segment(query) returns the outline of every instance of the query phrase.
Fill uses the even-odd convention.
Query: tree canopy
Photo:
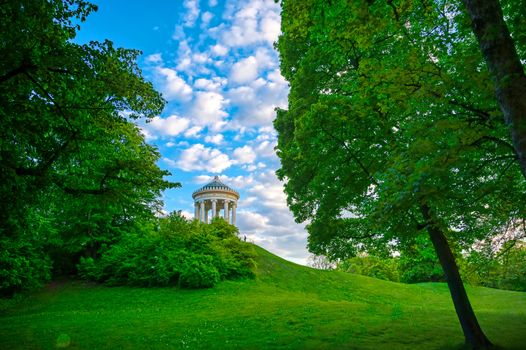
[[[180,186],[164,179],[169,173],[156,166],[159,152],[147,143],[133,120],[140,118],[149,119],[161,113],[165,101],[142,76],[136,61],[139,51],[114,47],[111,41],[97,42],[81,45],[73,41],[80,24],[97,6],[82,0],[14,0],[1,3],[0,80],[0,200],[2,207],[0,214],[0,240],[6,252],[2,257],[2,273],[11,275],[11,286],[4,286],[2,291],[8,293],[24,285],[25,278],[38,263],[36,259],[25,258],[28,249],[44,259],[58,249],[58,257],[66,253],[95,255],[102,244],[110,242],[142,220],[150,220],[160,208],[159,196],[163,189]]]
[[[335,258],[346,258],[361,250],[388,252],[410,246],[423,230],[427,231],[444,269],[467,341],[473,346],[483,348],[490,344],[479,328],[462,285],[451,247],[458,249],[501,232],[508,225],[523,223],[526,217],[526,184],[508,128],[495,98],[493,82],[471,28],[470,19],[460,1],[311,1],[282,1],[282,34],[277,45],[281,60],[281,72],[291,85],[288,110],[279,110],[274,124],[279,134],[277,150],[282,166],[276,173],[284,182],[289,205],[298,222],[308,221],[309,250]],[[523,61],[526,48],[521,32],[523,24],[511,19],[509,26]],[[507,18],[516,18],[519,1],[508,1],[503,7]]]

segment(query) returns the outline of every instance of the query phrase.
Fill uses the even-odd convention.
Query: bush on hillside
[[[337,267],[338,270],[367,276],[385,280],[393,281],[397,282],[399,279],[398,265],[396,259],[392,258],[381,258],[373,256],[355,256],[339,263]]]
[[[191,254],[184,259],[180,269],[179,285],[184,288],[205,288],[212,287],[221,280],[221,276],[214,262],[214,258],[210,255],[198,254]]]
[[[221,279],[253,278],[255,252],[250,245],[240,241],[237,236],[237,228],[216,217],[209,225],[187,220],[178,214],[174,213],[166,218],[160,219],[158,230],[139,234],[128,234],[121,241],[104,251],[100,259],[82,258],[78,268],[81,277],[110,285],[157,286],[179,286],[185,288],[206,288],[214,286]]]

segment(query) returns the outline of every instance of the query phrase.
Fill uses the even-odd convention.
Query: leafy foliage
[[[185,288],[206,288],[214,286],[221,279],[254,278],[254,252],[252,246],[239,240],[236,227],[219,218],[214,219],[211,224],[203,224],[196,221],[189,221],[175,212],[165,218],[160,218],[159,230],[140,233],[124,235],[122,240],[108,248],[102,255],[100,259],[82,258],[79,267],[79,272],[82,277],[112,285],[155,286],[179,286]]]
[[[338,264],[338,270],[348,272],[390,281],[398,282],[400,279],[398,268],[398,261],[394,258],[383,258],[372,256],[357,256],[343,261]]]
[[[345,245],[341,252],[372,249],[367,240],[376,242],[376,250],[394,239],[403,246],[406,237],[416,235],[425,225],[420,206],[426,202],[451,240],[468,245],[476,239],[499,232],[508,221],[525,218],[524,207],[515,204],[525,202],[525,186],[509,140],[507,131],[496,105],[487,71],[482,68],[483,60],[464,13],[457,3],[446,1],[423,4],[403,1],[394,8],[385,2],[354,2],[334,1],[328,6],[324,1],[283,1],[283,33],[278,44],[283,74],[290,82],[289,109],[279,111],[274,125],[279,132],[278,153],[282,165],[277,174],[285,181],[288,202],[298,221],[309,220],[309,248],[317,254],[340,252],[336,245]]]
[[[0,237],[0,291],[2,296],[12,296],[17,292],[38,287],[49,280],[51,276],[51,262],[48,256],[38,249],[39,243],[30,238],[14,240],[8,237]]]
[[[142,76],[136,62],[139,51],[117,48],[109,41],[80,45],[72,42],[81,22],[97,7],[83,0],[20,0],[6,2],[1,5],[0,31],[2,38],[0,45],[0,155],[0,237],[12,261],[24,260],[23,251],[39,252],[31,265],[39,265],[38,260],[52,258],[54,273],[70,273],[81,254],[96,257],[102,245],[114,243],[125,232],[132,232],[142,225],[152,221],[161,204],[159,197],[162,190],[180,185],[163,179],[170,174],[155,165],[160,156],[157,150],[146,143],[140,131],[131,121],[138,118],[151,118],[160,113],[165,101]],[[48,271],[36,274],[22,269],[15,272],[24,281],[49,275],[51,264],[39,264]],[[6,274],[5,265],[0,265],[0,273]],[[10,285],[3,285],[2,290],[11,290]],[[16,289],[25,284],[16,282]]]
[[[472,251],[461,266],[461,271],[467,281],[474,285],[480,285],[495,288],[520,291],[526,291],[526,247],[523,241],[512,240],[505,243],[498,252],[493,252],[487,249],[483,249],[478,251]]]
[[[413,243],[408,245],[400,254],[399,261],[400,281],[406,283],[431,282],[441,282],[445,281],[445,278],[443,270],[439,262],[435,251],[430,241],[426,236],[421,235],[416,237]]]

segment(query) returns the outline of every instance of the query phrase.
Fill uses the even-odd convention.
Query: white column
[[[234,202],[233,204],[232,211],[232,225],[236,226],[236,213],[237,203]]]
[[[207,223],[209,223],[208,219],[208,215],[209,209],[206,208],[206,203],[205,205],[205,218],[204,222]]]
[[[229,222],[228,201],[226,200],[224,200],[224,220],[228,222]]]
[[[212,219],[216,217],[216,204],[217,200],[215,199],[213,199],[212,202]]]
[[[194,219],[199,219],[199,204],[200,203],[196,202],[194,204]]]
[[[205,203],[203,199],[200,203],[200,220],[201,222],[205,222],[205,216],[204,218],[205,210]]]

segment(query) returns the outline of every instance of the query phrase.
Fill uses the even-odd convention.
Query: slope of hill
[[[204,349],[462,349],[463,337],[445,284],[437,283],[410,285],[389,282],[340,272],[315,270],[288,262],[256,246],[258,267],[256,280],[227,281],[209,290],[180,290],[173,288],[157,288],[153,289],[120,287],[111,288],[78,282],[55,283],[22,299],[0,312],[0,349],[44,349],[58,347],[77,349]],[[524,349],[526,345],[526,293],[504,291],[478,287],[467,289],[482,326],[492,341],[505,349]]]

